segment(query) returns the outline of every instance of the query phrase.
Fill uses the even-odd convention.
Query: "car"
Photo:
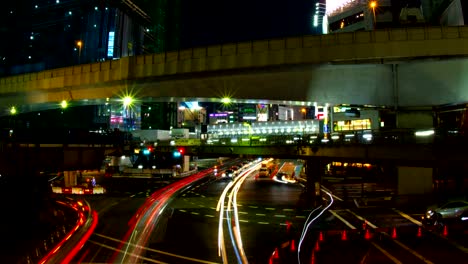
[[[453,220],[462,219],[464,215],[468,215],[468,202],[464,201],[451,201],[446,203],[441,206],[435,206],[429,207],[423,217],[423,221],[425,225],[440,225],[443,221],[448,220]]]
[[[221,175],[221,178],[226,179],[232,179],[234,176],[234,170],[230,169],[225,170]]]

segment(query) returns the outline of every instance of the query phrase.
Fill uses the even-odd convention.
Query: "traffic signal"
[[[178,152],[182,155],[185,153],[185,149],[183,148],[178,148]]]

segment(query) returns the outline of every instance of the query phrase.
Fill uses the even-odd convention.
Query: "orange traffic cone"
[[[320,231],[319,236],[319,241],[323,241],[324,240],[323,233],[324,232]]]
[[[292,252],[296,251],[295,240],[293,239],[290,244],[290,251]]]
[[[345,229],[342,233],[341,240],[345,241],[346,239],[347,241],[347,234]]]
[[[366,240],[367,240],[371,239],[371,235],[369,229],[366,229],[365,236],[364,236]]]
[[[320,250],[319,241],[316,241],[315,248],[314,246],[314,251],[318,252]]]
[[[420,225],[418,228],[417,237],[422,237],[422,229]]]
[[[273,259],[279,259],[279,255],[278,248],[275,248],[275,250],[273,254]]]
[[[392,236],[393,239],[396,239],[397,237],[396,227],[393,227]]]
[[[448,236],[448,229],[447,225],[444,225],[443,234],[443,236],[446,236],[444,237]]]

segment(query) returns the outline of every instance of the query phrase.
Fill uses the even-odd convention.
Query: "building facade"
[[[18,3],[8,3],[2,11],[2,32],[10,37],[9,41],[0,45],[0,75],[12,75],[68,66],[81,63],[88,63],[144,53],[144,38],[146,29],[150,22],[149,17],[145,13],[129,0],[119,2],[100,0],[25,0]]]

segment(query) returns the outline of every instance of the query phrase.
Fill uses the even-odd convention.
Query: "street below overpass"
[[[331,197],[324,192],[324,205],[318,208],[306,202],[301,184],[286,184],[269,180],[255,181],[256,169],[245,175],[245,179],[237,195],[237,206],[243,250],[249,263],[345,263],[466,263],[468,255],[468,236],[466,227],[447,226],[444,230],[430,230],[420,225],[419,221],[425,209],[424,205],[413,207],[405,205],[397,208],[384,203],[365,206],[353,203],[344,203],[341,197],[332,194],[333,202],[329,208]],[[179,193],[167,204],[151,234],[139,257],[140,263],[224,263],[218,251],[219,212],[215,209],[224,190],[233,181],[219,177],[223,171],[236,163],[226,163],[216,173],[210,172],[205,178]],[[99,225],[90,239],[75,258],[74,263],[108,263],[132,241],[124,239],[132,220],[136,216],[152,193],[171,184],[174,180],[115,178],[111,192],[101,196],[85,197],[99,213]],[[229,238],[229,229],[225,228],[224,240],[228,263],[239,262],[236,248]],[[305,228],[304,223],[312,223]]]

